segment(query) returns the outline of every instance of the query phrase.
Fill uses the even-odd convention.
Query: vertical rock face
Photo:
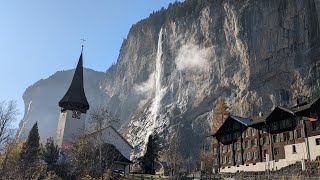
[[[28,136],[29,131],[35,122],[38,122],[39,132],[42,142],[48,137],[56,138],[57,134],[56,135],[57,129],[60,110],[58,103],[64,95],[68,89],[70,85],[74,72],[74,70],[69,70],[67,71],[60,71],[54,74],[48,78],[40,80],[31,86],[24,92],[23,97],[25,104],[25,109],[24,116],[20,123],[19,128],[19,137],[24,138]],[[107,94],[100,90],[100,85],[101,81],[105,78],[105,74],[101,72],[97,72],[89,69],[84,69],[84,82],[85,92],[88,99],[90,105],[92,105],[91,109],[97,108],[101,105],[105,104],[108,99]],[[86,112],[90,114],[90,111]]]
[[[178,6],[172,5],[168,10],[155,13],[146,20],[141,21],[132,28],[122,46],[117,63],[107,71],[107,77],[104,84],[106,92],[114,101],[118,111],[126,121],[123,130],[136,148],[136,152],[143,152],[143,148],[148,135],[154,131],[160,132],[164,141],[169,133],[173,133],[173,126],[177,127],[182,132],[184,152],[193,156],[197,154],[198,145],[204,141],[204,135],[210,131],[211,111],[218,96],[225,96],[232,114],[252,117],[257,116],[260,111],[264,112],[269,111],[276,106],[290,103],[298,94],[310,97],[317,97],[319,85],[319,28],[318,14],[315,2],[311,0],[274,0],[262,1],[245,0],[241,1],[229,0],[195,1],[194,4],[204,4],[198,11],[194,9],[194,13],[168,18],[175,7],[181,10],[191,1],[186,1]],[[162,47],[161,66],[161,95],[160,106],[155,125],[152,120],[152,110],[157,92],[155,77],[158,71],[156,61],[160,42]],[[157,41],[162,27],[162,42]]]
[[[217,97],[225,96],[232,115],[251,117],[257,116],[259,112],[267,112],[276,106],[290,103],[298,94],[310,97],[319,97],[320,56],[319,43],[319,3],[311,0],[188,0],[182,3],[177,3],[150,15],[150,17],[134,25],[122,45],[117,63],[110,67],[102,80],[96,79],[99,85],[92,89],[94,98],[90,100],[90,93],[88,94],[90,106],[96,104],[96,93],[115,112],[121,117],[121,130],[126,136],[135,148],[134,156],[144,152],[144,147],[149,134],[155,131],[159,133],[165,145],[168,136],[179,131],[182,138],[181,147],[185,155],[196,157],[199,149],[199,145],[205,141],[205,136],[210,132],[212,112]],[[51,109],[56,109],[56,124],[58,116],[58,105]],[[27,107],[29,102],[34,102],[31,97],[28,102],[25,97]],[[31,87],[32,91],[37,95],[35,87]],[[45,114],[40,114],[36,117],[45,117]],[[25,117],[29,116],[27,111]]]

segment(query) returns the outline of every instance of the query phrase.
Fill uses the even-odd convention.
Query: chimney
[[[262,118],[263,114],[260,110],[259,115],[260,118],[261,116]]]

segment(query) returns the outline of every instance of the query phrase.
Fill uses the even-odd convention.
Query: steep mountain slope
[[[126,136],[135,148],[134,156],[144,152],[144,146],[149,134],[155,131],[159,133],[165,145],[170,136],[178,135],[182,137],[181,147],[186,156],[196,157],[199,149],[199,145],[205,141],[205,137],[210,131],[212,111],[218,96],[225,96],[232,115],[255,117],[260,111],[266,112],[278,105],[289,103],[298,95],[302,95],[310,97],[318,97],[320,69],[319,52],[319,1],[309,0],[186,0],[185,2],[172,4],[167,9],[163,9],[150,15],[150,17],[133,25],[126,39],[122,45],[117,63],[110,67],[104,76],[97,76],[87,77],[86,83],[94,79],[95,83],[85,89],[91,106],[96,105],[99,99],[104,102],[115,112],[120,115],[122,122],[121,132]],[[24,123],[31,112],[33,121],[38,118],[49,116],[41,112],[51,112],[55,117],[49,118],[44,122],[56,123],[59,111],[56,103],[68,87],[67,81],[61,82],[55,82],[49,78],[46,82],[50,85],[38,83],[27,90],[24,96],[27,110],[28,104],[37,112],[26,110]],[[46,95],[36,89],[38,88],[54,86],[61,94],[51,101],[53,105],[42,111],[38,110],[49,101],[38,100],[36,106],[34,98]],[[28,121],[28,127],[33,125]]]
[[[241,116],[255,116],[260,112],[269,111],[277,105],[288,103],[298,95],[313,97],[318,95],[319,81],[319,32],[318,17],[314,0],[279,0],[257,1],[249,0],[237,1],[233,0],[193,1],[189,0],[182,3],[177,3],[164,10],[154,13],[147,19],[140,22],[133,26],[122,46],[117,63],[107,71],[107,77],[104,84],[107,94],[116,100],[113,106],[117,106],[124,119],[128,119],[127,126],[123,130],[136,148],[136,153],[142,152],[146,139],[151,132],[158,131],[165,140],[169,135],[179,131],[183,138],[182,147],[186,155],[196,155],[199,148],[210,128],[211,111],[218,96],[225,96],[233,114]]]
[[[66,92],[70,85],[74,72],[74,70],[69,70],[67,71],[60,71],[54,74],[48,78],[40,80],[33,85],[27,88],[23,95],[23,97],[25,104],[25,109],[24,116],[20,123],[19,136],[22,138],[27,136],[29,131],[33,125],[36,121],[38,122],[39,132],[42,142],[48,137],[52,137],[56,138],[56,132],[60,110],[58,103],[63,96]],[[101,81],[105,78],[105,73],[101,72],[94,71],[89,69],[84,69],[84,85],[87,98],[90,104],[92,109],[101,105],[104,105],[108,99],[108,96],[100,90],[100,85]]]

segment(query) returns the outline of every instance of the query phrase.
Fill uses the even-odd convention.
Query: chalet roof
[[[275,108],[270,112],[263,116],[259,116],[252,119],[235,116],[229,116],[226,120],[217,131],[215,134],[211,134],[210,136],[215,136],[219,134],[223,130],[221,130],[225,123],[229,118],[231,118],[244,125],[245,126],[250,126],[261,123],[265,123],[269,120],[277,117],[277,114],[281,111],[285,112],[287,116],[291,117],[292,116],[305,116],[306,114],[306,110],[311,109],[315,111],[319,111],[320,107],[320,98],[316,98],[318,99],[315,99],[309,103],[304,103],[297,106],[290,107],[286,108],[287,107],[278,106]]]
[[[252,124],[252,119],[248,118],[241,117],[237,116],[232,116],[230,115],[221,126],[217,131],[216,133],[209,135],[212,136],[216,136],[216,135],[224,133],[225,132],[221,132],[223,131],[223,127],[226,126],[226,122],[227,122],[231,120],[233,120],[240,123],[241,124],[248,127],[249,126]]]
[[[63,98],[59,101],[59,106],[65,109],[70,110],[78,110],[84,113],[89,109],[89,105],[84,91],[83,76],[83,64],[82,51],[79,58],[79,59],[73,78],[70,86]]]
[[[241,117],[235,116],[231,116],[233,119],[246,126],[248,126],[252,125],[253,122],[252,119],[248,118]]]

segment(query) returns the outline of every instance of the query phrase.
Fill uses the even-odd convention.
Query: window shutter
[[[305,137],[304,129],[302,127],[301,132],[301,137]]]
[[[293,138],[293,132],[291,130],[289,133],[289,140],[292,140]]]
[[[297,133],[295,129],[294,132],[294,139],[297,139]]]

